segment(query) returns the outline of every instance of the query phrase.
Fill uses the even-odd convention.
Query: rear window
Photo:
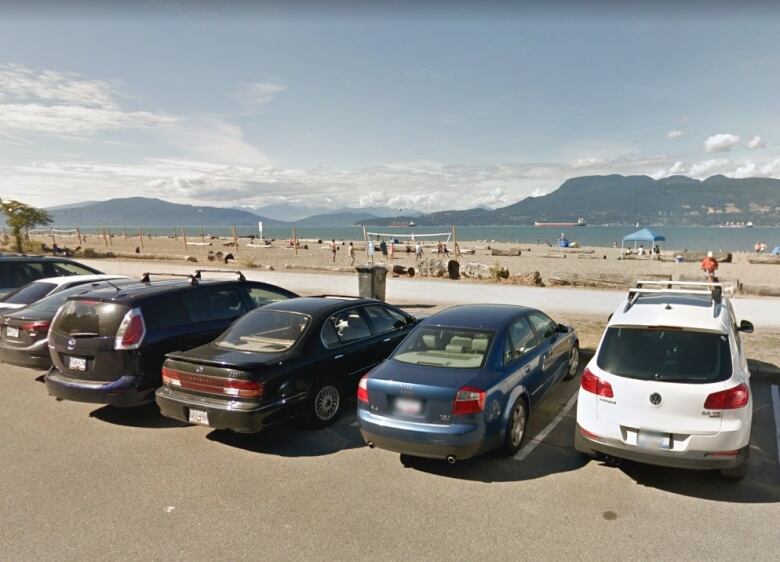
[[[104,282],[93,282],[88,284],[78,285],[56,292],[30,305],[27,309],[42,312],[46,312],[55,313],[71,296],[81,295],[100,288],[108,287],[127,282],[126,280],[114,280],[111,284]]]
[[[309,318],[301,314],[283,311],[273,311],[260,309],[248,314],[239,320],[215,342],[217,346],[225,348],[258,353],[276,353],[288,350],[301,338],[309,322]]]
[[[10,304],[30,304],[44,297],[57,287],[54,283],[44,282],[33,282],[11,293],[1,300]]]
[[[601,369],[618,376],[642,380],[655,380],[671,382],[700,383],[708,383],[726,380],[731,376],[731,360],[728,336],[724,334],[690,331],[653,328],[636,328],[612,327],[607,330],[597,358],[597,364]]]
[[[395,360],[405,363],[442,367],[457,368],[482,368],[494,335],[492,332],[421,326],[417,329],[403,341],[393,356]]]
[[[119,304],[85,300],[71,300],[64,305],[52,329],[57,332],[72,336],[114,337],[122,319],[128,310],[128,308]]]

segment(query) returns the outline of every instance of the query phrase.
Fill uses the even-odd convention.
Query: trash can
[[[387,270],[385,267],[377,265],[356,266],[359,276],[359,296],[362,298],[372,298],[384,301],[386,292],[386,282]]]

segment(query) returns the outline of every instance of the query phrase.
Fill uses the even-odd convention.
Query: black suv
[[[64,258],[40,256],[0,255],[0,297],[11,291],[38,279],[71,275],[81,275],[100,274],[101,272],[76,261]]]
[[[299,296],[287,290],[267,283],[248,281],[240,272],[230,271],[238,275],[238,279],[202,279],[201,272],[221,270],[199,270],[184,279],[164,279],[152,281],[146,273],[139,282],[97,290],[69,299],[53,319],[49,334],[49,346],[53,365],[45,378],[49,394],[60,399],[107,404],[126,407],[141,405],[154,400],[154,391],[161,385],[161,367],[166,353],[200,346],[214,339],[236,319],[255,307]]]

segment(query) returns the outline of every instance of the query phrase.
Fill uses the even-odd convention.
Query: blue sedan
[[[389,358],[361,379],[358,390],[358,423],[363,438],[368,445],[414,456],[444,459],[451,463],[497,449],[507,455],[513,455],[521,448],[529,415],[559,381],[571,379],[576,375],[579,361],[578,339],[574,329],[557,323],[541,311],[531,308],[508,305],[465,305],[447,309],[426,319],[406,338]]]

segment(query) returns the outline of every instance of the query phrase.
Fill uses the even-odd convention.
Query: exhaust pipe
[[[375,448],[375,444],[371,441],[367,442],[367,444],[370,449],[374,449]]]
[[[454,465],[456,462],[456,457],[452,455],[450,455],[446,457],[447,464],[448,463]]]
[[[605,455],[604,457],[604,461],[607,465],[616,467],[620,465],[622,460],[623,459],[609,455]]]

